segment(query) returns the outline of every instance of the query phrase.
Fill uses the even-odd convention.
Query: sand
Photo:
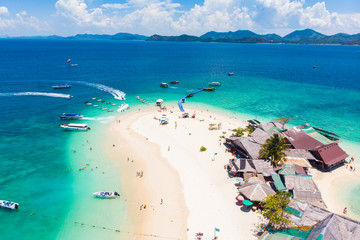
[[[190,118],[181,118],[182,114],[175,105],[164,112],[160,112],[159,108],[149,107],[120,116],[110,127],[106,142],[107,152],[120,171],[122,180],[122,197],[125,198],[126,207],[130,212],[130,217],[126,227],[135,233],[133,239],[152,239],[154,235],[166,239],[194,239],[196,233],[203,232],[203,239],[213,239],[215,234],[221,239],[256,239],[260,224],[264,221],[260,215],[238,205],[236,199],[237,194],[236,179],[229,178],[224,167],[233,156],[225,150],[224,139],[219,136],[231,136],[231,129],[246,126],[246,121],[212,113],[205,110],[187,108]],[[321,172],[315,169],[310,170],[329,210],[341,215],[344,207],[339,200],[339,191],[344,185],[360,180],[360,174],[358,168],[354,173],[343,166],[331,172]],[[221,129],[209,130],[209,124],[217,125],[221,122]],[[170,122],[166,125],[160,125],[159,119],[165,118]],[[208,148],[203,152],[199,151],[201,146]],[[136,172],[143,172],[143,177],[138,177]],[[146,203],[146,209],[139,207]],[[347,216],[352,216],[350,208]],[[221,232],[215,232],[216,227]],[[195,119],[191,117],[195,113]]]
[[[151,107],[123,115],[109,129],[106,146],[109,156],[120,169],[122,181],[122,197],[124,197],[131,216],[128,224],[134,227],[134,239],[153,239],[148,235],[154,235],[168,239],[194,239],[196,233],[203,232],[203,239],[213,239],[215,233],[221,239],[257,239],[257,233],[262,220],[260,215],[256,213],[237,205],[236,196],[237,196],[236,179],[229,178],[224,167],[232,156],[228,153],[220,138],[221,135],[229,136],[232,129],[245,126],[245,121],[219,115],[202,110],[186,109],[191,114],[196,113],[196,118],[179,118],[182,114],[175,106],[170,108],[165,112],[159,112],[159,108]],[[221,130],[209,130],[209,124],[217,124],[221,122]],[[168,118],[169,124],[162,126],[157,119]],[[143,177],[137,177],[136,171],[143,171]],[[201,146],[208,148],[204,153],[199,150]],[[142,204],[146,204],[146,209],[139,210]],[[219,232],[215,232],[215,228],[219,229]]]

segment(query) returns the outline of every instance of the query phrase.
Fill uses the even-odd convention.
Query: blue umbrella
[[[252,204],[254,203],[246,199],[241,202],[245,205],[248,206],[254,205]]]

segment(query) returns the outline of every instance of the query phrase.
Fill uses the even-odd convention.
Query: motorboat
[[[170,84],[177,84],[181,81],[171,81]]]
[[[103,198],[115,198],[121,195],[116,192],[96,192],[92,194],[96,197]]]
[[[0,200],[0,207],[1,207],[13,210],[16,209],[18,209],[19,204],[17,203],[5,200]]]
[[[67,120],[80,119],[84,117],[85,116],[75,113],[63,113],[61,117],[60,116],[61,120]]]
[[[120,112],[122,112],[129,108],[129,105],[125,103],[122,103],[119,107],[117,111]]]
[[[73,131],[87,131],[91,129],[87,124],[79,124],[71,123],[69,124],[63,124],[59,126],[62,128],[64,129],[62,130]]]
[[[235,72],[230,72],[229,71],[228,76],[232,76],[234,73]]]
[[[160,108],[163,102],[163,99],[158,99],[156,102],[156,106],[160,106]]]
[[[217,89],[213,88],[203,88],[204,91],[215,91]]]
[[[168,88],[168,84],[166,83],[161,82],[160,85],[161,87]]]
[[[210,82],[209,85],[212,86],[220,86],[221,85],[220,82]]]
[[[88,103],[90,102],[87,103],[85,104],[89,106],[92,105],[92,103]]]
[[[67,84],[62,84],[64,85],[56,85],[52,86],[54,90],[55,89],[62,89],[71,88],[71,85]]]

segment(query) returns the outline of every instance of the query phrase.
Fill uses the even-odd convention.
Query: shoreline
[[[203,232],[205,239],[214,234],[214,228],[219,228],[227,232],[221,232],[221,238],[231,239],[235,236],[242,236],[246,239],[256,239],[251,231],[260,223],[260,215],[241,211],[235,200],[237,193],[234,179],[229,178],[223,168],[231,157],[229,153],[224,152],[225,147],[218,144],[219,136],[224,131],[229,133],[229,129],[242,126],[246,122],[236,117],[225,116],[221,113],[197,109],[192,106],[186,108],[190,115],[196,111],[196,118],[178,119],[180,112],[176,106],[170,106],[166,112],[161,112],[155,107],[141,107],[118,117],[116,122],[112,123],[106,135],[106,151],[121,173],[122,188],[125,198],[126,205],[134,219],[130,220],[135,232],[149,234],[173,236],[183,239],[192,239],[197,232]],[[343,209],[341,200],[336,198],[343,185],[360,179],[360,175],[357,170],[355,174],[347,174],[348,169],[341,167],[331,172],[322,173],[314,168],[310,171],[321,193],[329,211],[341,214]],[[171,206],[166,206],[160,203],[161,198],[167,203],[169,197],[158,189],[156,184],[167,185],[169,189],[178,189],[178,201]],[[165,113],[171,122],[166,126],[159,126],[159,122],[154,120],[154,116],[160,117]],[[209,122],[223,122],[223,130],[207,131]],[[203,153],[198,150],[201,144],[195,148],[193,138],[200,138],[209,150]],[[167,221],[159,229],[159,222],[175,212],[177,221]],[[138,208],[144,202],[151,208],[152,213],[146,213]],[[144,178],[136,177],[136,171],[144,171]],[[357,215],[352,213],[350,208],[347,216],[359,219]],[[138,152],[137,148],[141,148],[142,154]],[[217,152],[215,161],[211,161]],[[154,166],[162,166],[160,170]],[[110,147],[114,142],[116,147]],[[197,172],[193,169],[203,169]],[[128,155],[130,159],[130,164],[127,160]],[[177,124],[176,129],[174,124],[175,120]],[[203,134],[204,138],[197,136]],[[165,227],[168,232],[163,232]],[[173,179],[168,181],[171,175]],[[213,217],[219,215],[224,217]],[[142,203],[139,199],[143,199]]]

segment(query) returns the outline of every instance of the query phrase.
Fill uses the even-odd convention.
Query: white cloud
[[[5,15],[5,16],[9,15],[9,12],[7,7],[1,6],[0,7],[0,15]]]
[[[31,33],[32,34],[43,31],[49,30],[49,26],[46,21],[41,21],[37,18],[34,16],[29,16],[26,11],[22,11],[18,13],[14,14],[16,15],[12,17],[7,7],[1,6],[0,9],[0,29],[3,33],[7,34],[12,31],[14,31],[22,34],[22,35]]]
[[[59,14],[65,17],[72,19],[77,24],[81,26],[87,26],[91,25],[98,26],[111,26],[111,19],[104,15],[101,8],[88,9],[86,4],[84,0],[58,0],[55,5],[56,8]]]
[[[101,7],[107,9],[122,9],[129,8],[129,5],[127,4],[117,4],[119,3],[112,4],[106,3],[108,4],[102,4]]]
[[[253,22],[250,16],[246,7],[238,7],[241,5],[239,0],[205,0],[203,5],[196,5],[191,9],[183,14],[178,20],[173,23],[173,27],[179,32],[186,32],[199,35],[211,30],[220,31],[225,31],[243,29],[247,29],[252,28]]]
[[[257,22],[258,27],[264,29],[268,28],[277,30],[286,29],[290,30],[308,28],[313,28],[324,33],[331,34],[339,31],[358,32],[360,28],[359,14],[339,14],[336,12],[331,12],[327,10],[325,2],[318,2],[311,6],[305,8],[305,0],[298,1],[286,0],[256,0],[257,4],[255,21]]]

